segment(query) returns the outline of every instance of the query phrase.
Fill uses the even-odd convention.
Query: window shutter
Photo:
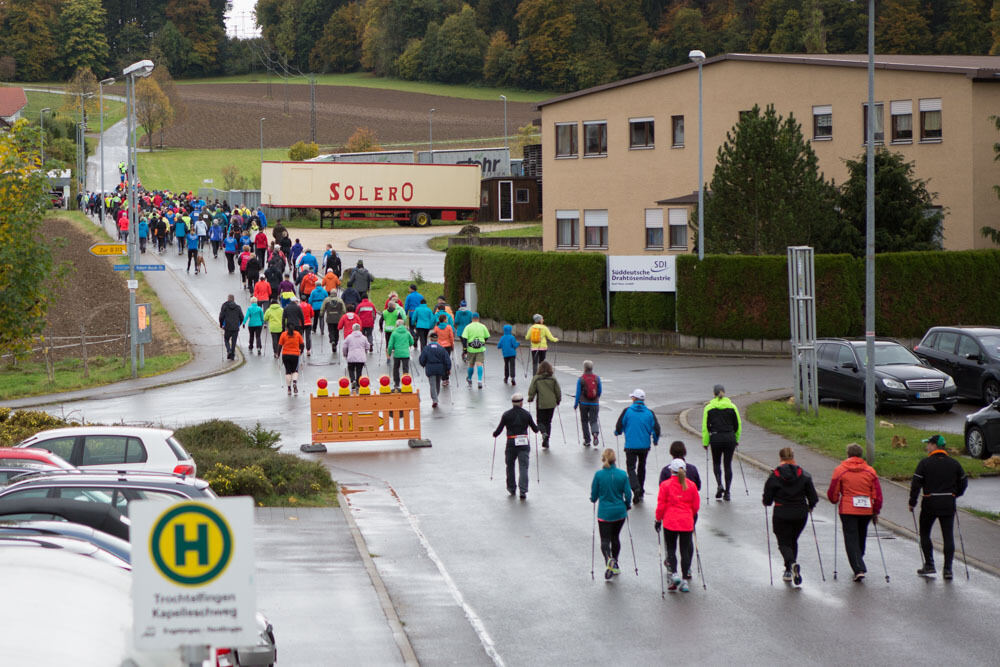
[[[584,210],[584,223],[585,227],[604,227],[608,226],[608,214],[607,210]]]
[[[663,228],[663,210],[659,208],[655,208],[653,209],[645,209],[645,224],[646,228]]]
[[[942,107],[940,97],[935,99],[923,99],[919,100],[919,110],[922,112],[941,111]]]
[[[902,101],[892,101],[890,104],[891,115],[905,115],[912,114],[912,100],[904,100]]]

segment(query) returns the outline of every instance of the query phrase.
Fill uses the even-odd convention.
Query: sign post
[[[169,503],[139,501],[130,505],[133,581],[133,621],[135,646],[144,650],[181,649],[190,663],[201,664],[195,656],[204,656],[209,645],[228,647],[252,644],[256,641],[252,498],[237,497]]]
[[[89,251],[92,254],[96,256],[123,256],[127,254],[127,245],[124,243],[95,243],[90,246]]]

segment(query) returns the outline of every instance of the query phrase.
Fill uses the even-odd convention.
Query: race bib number
[[[865,496],[854,496],[852,499],[854,507],[858,508],[862,508],[871,509],[871,501],[869,497]]]
[[[529,440],[527,435],[515,435],[514,438],[514,446],[530,446]]]

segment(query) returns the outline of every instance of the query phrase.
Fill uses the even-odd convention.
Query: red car
[[[18,448],[2,447],[0,451],[0,466],[7,467],[15,467],[19,465],[46,465],[50,467],[65,469],[75,468],[61,457],[46,450],[34,448]]]

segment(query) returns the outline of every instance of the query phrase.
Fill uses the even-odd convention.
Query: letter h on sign
[[[175,525],[175,563],[182,567],[186,565],[188,552],[193,551],[197,553],[199,566],[208,566],[209,558],[208,524],[202,523],[197,525],[197,534],[195,540],[187,540],[185,534],[185,529],[183,525]]]

